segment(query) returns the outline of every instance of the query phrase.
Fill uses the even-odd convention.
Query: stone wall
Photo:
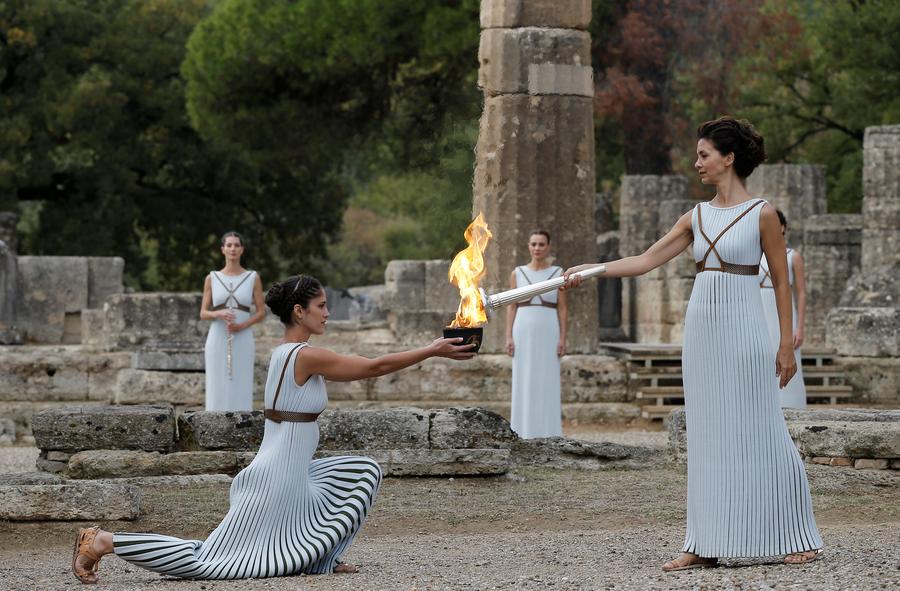
[[[18,328],[28,342],[44,344],[68,344],[81,342],[82,329],[81,310],[100,308],[108,296],[123,292],[122,280],[124,261],[118,257],[73,257],[19,256],[17,260],[18,276],[16,311]]]

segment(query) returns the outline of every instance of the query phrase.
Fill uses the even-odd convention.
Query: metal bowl
[[[475,352],[479,350],[483,340],[483,327],[469,327],[455,328],[445,327],[443,330],[443,334],[444,338],[456,338],[460,337],[464,339],[462,344],[468,344],[475,343],[475,347],[471,350]]]

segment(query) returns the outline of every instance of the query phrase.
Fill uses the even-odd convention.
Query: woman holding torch
[[[702,183],[717,187],[713,200],[699,204],[679,219],[672,230],[642,254],[605,263],[606,274],[615,277],[641,276],[674,258],[692,244],[697,274],[685,318],[683,363],[688,449],[687,531],[682,555],[662,566],[665,571],[716,566],[719,558],[786,555],[785,564],[801,564],[817,559],[823,546],[813,515],[805,468],[786,428],[779,399],[779,388],[784,388],[797,371],[793,342],[791,297],[784,240],[775,208],[746,192],[745,179],[765,157],[763,138],[746,122],[724,117],[699,126],[695,167]],[[772,347],[764,319],[757,274],[762,253],[766,255],[777,306],[780,337],[777,351]],[[578,286],[583,278],[577,273],[599,265],[587,264],[566,270],[567,288]]]
[[[512,369],[511,428],[522,438],[561,436],[560,358],[566,353],[567,311],[565,293],[555,290],[512,305],[507,312],[506,335],[507,352],[513,358]],[[512,289],[561,276],[563,269],[549,264],[550,233],[545,230],[537,229],[530,233],[528,246],[531,259],[530,264],[514,268],[510,280]]]

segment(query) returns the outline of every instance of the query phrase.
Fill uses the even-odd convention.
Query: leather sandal
[[[815,561],[821,557],[824,551],[822,548],[814,550],[792,553],[786,556],[784,560],[784,564],[791,565],[800,565]],[[787,559],[793,556],[795,556],[799,559],[790,561]]]
[[[102,557],[95,552],[93,548],[93,543],[96,536],[100,530],[99,526],[98,527],[82,528],[78,530],[73,554],[72,565],[72,571],[75,577],[83,584],[95,584],[99,581],[97,574],[99,563]],[[88,571],[79,566],[77,560],[80,556],[84,556],[94,562]]]
[[[703,568],[714,568],[719,567],[718,558],[706,558],[695,555],[694,559],[686,564],[680,566],[676,566],[682,557],[677,558],[664,564],[662,568],[663,572],[671,572],[683,570]],[[667,564],[672,566],[667,568]]]

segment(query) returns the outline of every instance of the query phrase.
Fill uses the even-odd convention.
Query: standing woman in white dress
[[[802,256],[795,250],[787,248],[788,279],[791,289],[792,298],[793,342],[794,353],[797,366],[797,374],[781,392],[781,407],[786,408],[806,408],[806,391],[803,377],[800,347],[803,343],[806,305],[806,290]],[[759,280],[764,314],[767,324],[773,348],[777,349],[780,339],[780,330],[774,290],[766,258],[763,254],[760,264]],[[782,235],[786,235],[787,221],[782,211],[776,210],[781,226]]]
[[[148,533],[107,532],[96,527],[79,529],[72,564],[73,573],[83,584],[98,582],[97,567],[102,556],[113,553],[134,565],[169,576],[193,579],[242,579],[307,574],[354,573],[358,568],[340,561],[364,523],[380,485],[383,473],[376,462],[367,457],[343,456],[312,460],[320,438],[317,418],[327,405],[326,381],[354,381],[388,374],[432,358],[470,359],[473,345],[460,345],[461,339],[439,338],[427,346],[370,359],[353,355],[343,355],[307,344],[311,337],[324,334],[329,315],[325,291],[317,279],[299,274],[269,288],[265,302],[285,325],[283,342],[272,352],[266,385],[264,438],[252,463],[234,477],[230,492],[230,508],[224,519],[205,541]]]
[[[253,375],[255,355],[255,346],[251,326],[264,318],[265,312],[263,302],[262,283],[258,273],[241,267],[241,258],[244,252],[243,238],[236,232],[228,232],[221,238],[221,250],[225,260],[225,267],[218,271],[211,271],[205,280],[201,305],[200,319],[212,321],[205,346],[206,411],[250,411],[253,406]],[[251,315],[251,303],[256,309]]]
[[[717,566],[719,558],[783,556],[786,564],[802,564],[818,558],[823,544],[815,523],[805,467],[789,434],[780,408],[779,389],[789,384],[797,369],[793,344],[791,300],[784,240],[775,208],[746,192],[745,179],[765,157],[763,138],[747,122],[724,117],[699,126],[696,167],[702,183],[717,187],[712,201],[699,204],[676,222],[672,230],[642,254],[606,263],[606,274],[613,277],[640,276],[676,257],[692,244],[698,271],[686,313],[682,364],[685,394],[688,459],[687,530],[682,555],[662,566],[665,571]],[[761,254],[766,253],[777,306],[780,338],[776,352],[771,345],[763,314],[758,278]],[[570,274],[598,265],[588,264],[566,270],[566,288],[577,286],[582,280]]]
[[[511,428],[522,438],[562,436],[560,377],[560,358],[566,353],[567,321],[566,299],[564,292],[554,291],[510,307],[507,314],[506,336],[508,354],[513,358],[512,369]],[[546,280],[562,274],[563,268],[549,264],[550,235],[546,230],[538,229],[531,232],[528,245],[531,258],[530,264],[514,268],[509,282],[513,288]]]

